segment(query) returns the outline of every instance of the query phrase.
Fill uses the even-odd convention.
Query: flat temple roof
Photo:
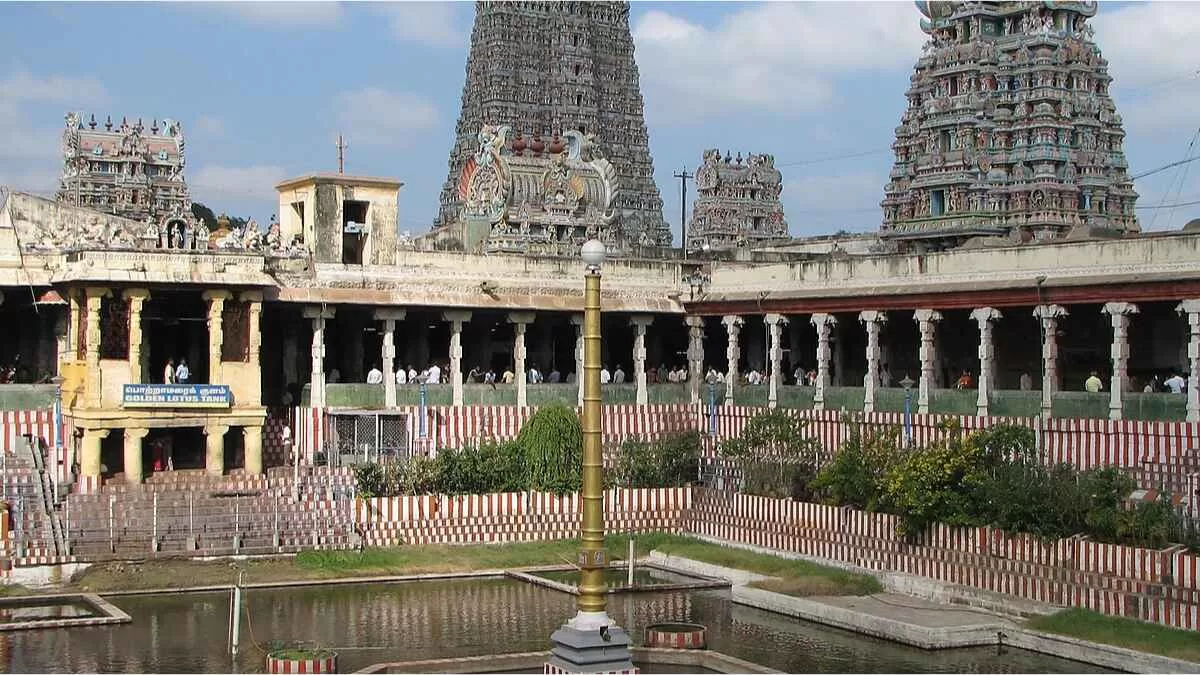
[[[332,183],[348,186],[394,187],[398,189],[405,184],[395,178],[359,176],[331,173],[314,173],[284,180],[275,186],[276,191],[280,191],[308,184]]]

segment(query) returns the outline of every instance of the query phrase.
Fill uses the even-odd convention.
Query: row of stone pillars
[[[1111,317],[1113,331],[1110,400],[1110,419],[1122,419],[1128,356],[1128,329],[1130,317],[1139,311],[1136,305],[1124,302],[1109,302],[1101,310]],[[1032,314],[1041,322],[1043,368],[1041,408],[1043,416],[1050,416],[1053,392],[1057,389],[1058,352],[1057,337],[1059,320],[1069,314],[1060,304],[1037,305]],[[977,415],[987,416],[995,377],[993,325],[1004,316],[996,308],[984,307],[973,310],[970,316],[978,325],[980,339],[978,350],[980,365],[978,382]],[[917,396],[917,413],[928,414],[935,375],[936,349],[936,324],[942,320],[941,312],[930,309],[917,309],[914,313],[920,336],[920,373]],[[1180,303],[1175,310],[1187,319],[1189,330],[1188,356],[1190,361],[1187,392],[1187,420],[1200,422],[1200,299],[1189,299]],[[865,380],[864,411],[873,412],[881,357],[880,333],[888,318],[885,311],[865,310],[857,316],[867,331],[867,376]],[[833,314],[815,313],[809,318],[817,337],[817,375],[814,394],[814,409],[823,409],[830,371],[831,356],[830,337],[837,320]],[[765,319],[769,332],[769,354],[768,407],[776,407],[782,366],[781,331],[789,319],[779,314],[766,314]],[[744,322],[741,316],[729,315],[722,318],[728,336],[725,404],[732,404],[737,383],[740,353],[739,336]],[[701,319],[689,316],[687,322],[690,328],[689,360],[693,373],[699,373],[703,356]],[[692,377],[692,403],[699,402],[699,377]]]
[[[334,317],[336,309],[327,307],[309,307],[304,309],[303,316],[312,321],[312,365],[310,405],[323,408],[326,403],[326,385],[324,371],[326,322]],[[395,356],[394,335],[396,322],[406,319],[406,309],[377,309],[373,317],[383,325],[381,355],[384,380],[385,406],[396,407]],[[443,311],[442,318],[450,327],[448,380],[452,387],[452,402],[454,406],[462,406],[464,397],[462,366],[462,327],[472,319],[472,311]],[[513,357],[517,405],[523,407],[527,406],[526,335],[528,326],[535,321],[535,312],[510,312],[506,318],[514,327]],[[648,403],[646,364],[646,333],[654,318],[646,315],[637,315],[630,318],[630,324],[635,329],[633,355],[634,381],[637,387],[636,402],[642,406]],[[582,315],[573,315],[570,319],[576,333],[576,345],[575,349],[576,373],[583,373],[583,348]],[[583,378],[577,377],[578,385],[577,404],[583,406]]]

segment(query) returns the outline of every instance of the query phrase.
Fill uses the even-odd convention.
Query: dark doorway
[[[164,382],[165,366],[170,359],[177,367],[181,359],[186,359],[190,374],[189,383],[209,383],[209,353],[207,319],[208,304],[198,292],[159,291],[155,290],[146,302],[142,315],[143,332],[148,358],[144,381],[159,383]]]

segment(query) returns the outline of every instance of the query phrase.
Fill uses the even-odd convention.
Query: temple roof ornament
[[[718,148],[704,151],[702,165],[695,171],[695,182],[698,192],[686,235],[688,251],[716,251],[759,247],[786,242],[790,239],[780,197],[783,187],[781,172],[774,167],[774,156],[763,154],[747,154],[744,160],[740,151],[734,160],[727,150],[723,159]]]
[[[1097,13],[1097,2],[1046,2],[917,2],[924,30],[930,35],[914,70],[907,96],[909,105],[896,129],[895,164],[885,187],[881,235],[921,249],[954,247],[970,241],[1027,242],[1066,236],[1074,229],[1137,233],[1136,200],[1124,153],[1122,121],[1108,92],[1111,78],[1086,20]]]
[[[552,138],[548,152],[533,153],[520,137],[510,138],[510,127],[484,125],[477,135],[477,150],[464,166],[457,182],[458,196],[462,204],[457,224],[463,228],[468,249],[484,252],[509,252],[576,255],[581,244],[589,238],[599,237],[620,252],[625,242],[620,227],[620,213],[613,207],[621,189],[616,169],[602,154],[594,138],[577,131],[570,131]]]

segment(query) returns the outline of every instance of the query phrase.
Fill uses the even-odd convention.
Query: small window
[[[363,265],[369,232],[367,225],[367,216],[370,203],[362,201],[345,200],[342,204],[343,245],[342,250],[342,263],[349,265]]]
[[[942,216],[945,212],[945,190],[933,190],[931,193],[930,207],[931,205],[931,216]]]
[[[302,230],[304,226],[305,204],[303,201],[292,202],[291,207],[298,219]]]
[[[942,130],[940,133],[940,149],[944,152],[949,152],[952,148],[952,133],[948,130]]]
[[[576,77],[580,76],[581,72],[581,66],[577,63],[574,67],[574,73]]]
[[[581,94],[576,94],[576,100],[575,102],[576,106],[582,106],[583,104],[583,95]]]

